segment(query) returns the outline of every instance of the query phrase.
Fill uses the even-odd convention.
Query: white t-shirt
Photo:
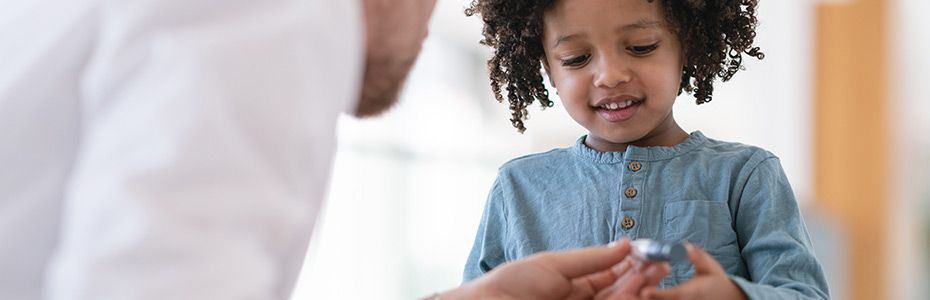
[[[362,11],[358,1],[310,0],[0,0],[0,299],[287,299],[296,280],[324,193],[335,146],[334,128],[339,113],[354,108],[361,79],[364,42]]]

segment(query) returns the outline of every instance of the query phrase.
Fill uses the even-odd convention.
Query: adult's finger
[[[651,286],[655,286],[666,276],[670,273],[670,268],[667,263],[661,262],[644,263],[641,269],[628,272],[620,277],[614,284],[598,293],[594,298],[598,300],[603,299],[626,299],[630,295],[638,295],[643,288]]]
[[[536,255],[533,259],[561,274],[567,278],[574,278],[605,270],[614,265],[622,261],[630,252],[630,247],[629,240],[625,238],[608,246],[594,246],[580,249],[557,252],[548,252]]]
[[[590,295],[593,295],[597,292],[615,283],[617,279],[632,268],[632,262],[630,258],[627,258],[609,269],[574,279],[572,284],[576,286],[576,289],[580,287],[584,290],[591,291]]]
[[[622,276],[612,285],[607,288],[602,290],[595,295],[594,300],[620,299],[624,299],[629,295],[635,295],[640,288],[645,284],[647,280],[643,274],[638,271],[631,271]]]
[[[655,263],[648,267],[643,273],[646,279],[645,287],[656,286],[670,273],[671,269],[667,262],[662,262],[660,263]]]
[[[655,287],[649,287],[645,289],[641,293],[645,299],[654,300],[664,300],[685,299],[684,295],[688,294],[682,290],[688,288],[683,285],[674,288],[668,289],[663,290]]]
[[[572,293],[566,299],[574,300],[575,299],[590,299],[600,291],[610,286],[622,275],[631,268],[631,260],[628,258],[606,270],[600,271],[592,274],[576,278],[572,281]]]

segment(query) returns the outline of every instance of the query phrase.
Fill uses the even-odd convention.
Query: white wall
[[[900,0],[891,2],[889,43],[892,47],[889,60],[891,64],[890,92],[892,121],[891,132],[895,171],[892,178],[891,215],[888,219],[892,222],[885,240],[890,246],[891,264],[887,267],[889,277],[885,278],[889,291],[888,299],[930,299],[930,273],[928,239],[930,232],[930,223],[927,218],[930,214],[930,94],[926,90],[930,67],[930,22],[930,2],[923,0]]]

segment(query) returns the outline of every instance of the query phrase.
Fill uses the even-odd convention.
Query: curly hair
[[[756,15],[757,0],[659,0],[663,6],[670,31],[678,37],[685,54],[685,64],[682,71],[679,94],[683,91],[694,94],[697,105],[712,101],[713,81],[718,77],[727,82],[738,70],[743,69],[742,58],[745,54],[761,60],[765,57],[758,47],[752,46],[758,21]],[[543,82],[541,60],[545,55],[542,43],[543,29],[543,16],[556,0],[474,0],[465,11],[466,16],[480,15],[484,23],[482,43],[494,49],[494,56],[488,60],[492,90],[498,102],[504,102],[500,87],[505,86],[510,109],[512,113],[511,124],[522,134],[526,129],[523,122],[528,116],[527,107],[538,99],[543,109],[553,106]],[[656,0],[642,0],[652,2]]]

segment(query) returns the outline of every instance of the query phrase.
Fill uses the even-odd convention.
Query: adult
[[[0,299],[288,299],[304,257],[324,192],[333,155],[335,118],[343,111],[362,116],[379,114],[393,103],[419,51],[435,0],[274,0],[252,1],[208,0],[37,0],[6,2],[0,10],[0,242]],[[569,294],[579,281],[597,289],[620,273],[603,270],[623,259],[626,247],[596,247],[573,252],[541,254],[537,259],[513,264],[499,273],[528,271],[544,266],[553,285],[541,287],[539,282],[521,281],[500,285],[493,277],[450,292],[449,299],[463,292],[518,296],[567,282]]]

